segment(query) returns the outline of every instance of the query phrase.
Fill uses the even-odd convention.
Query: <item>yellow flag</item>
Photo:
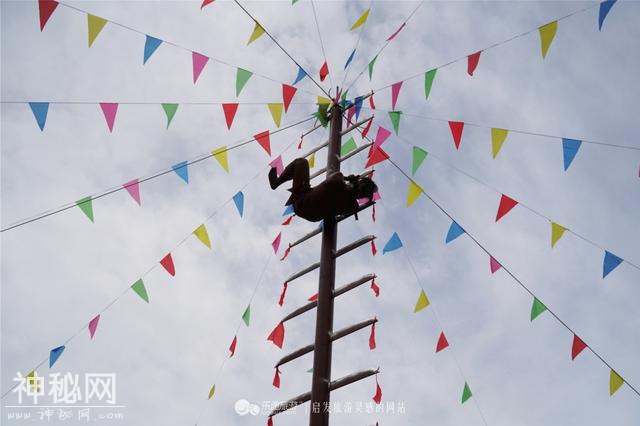
[[[551,226],[551,244],[552,248],[554,247],[557,242],[563,235],[567,228],[564,227],[552,221]]]
[[[314,153],[309,157],[308,161],[310,170],[312,168],[314,168],[315,160],[315,153]]]
[[[492,148],[493,158],[495,159],[502,146],[505,141],[508,134],[508,130],[499,128],[492,128],[491,131],[492,144]]]
[[[28,380],[27,381],[26,383],[31,392],[38,393],[40,392],[40,385],[38,380],[38,376],[34,369],[24,377]]]
[[[226,172],[229,173],[229,169],[227,153],[227,148],[228,147],[224,146],[212,151],[212,154]]]
[[[351,29],[352,30],[356,29],[361,26],[367,21],[369,13],[370,13],[370,8],[364,12],[352,26]]]
[[[624,381],[622,377],[617,374],[614,370],[611,370],[610,375],[610,396],[611,396],[623,385]]]
[[[539,27],[539,31],[541,40],[541,44],[542,54],[543,59],[546,57],[548,50],[556,34],[557,28],[557,21],[554,21]]]
[[[208,400],[209,400],[214,396],[215,392],[215,383],[211,388],[208,395]]]
[[[254,29],[247,44],[248,45],[250,44],[264,34],[265,32],[264,28],[258,24],[256,21]]]
[[[88,43],[90,48],[93,43],[108,21],[100,17],[94,15],[88,14]]]
[[[204,224],[201,224],[200,226],[193,231],[193,233],[203,244],[209,248],[211,248],[211,244],[207,230]]]
[[[282,103],[269,103],[268,106],[275,124],[279,128],[281,123],[281,119],[283,111],[283,107],[284,107]]]
[[[414,312],[415,313],[427,307],[430,303],[423,289],[421,292],[415,307]]]
[[[331,99],[322,96],[318,96],[317,99],[317,103],[320,105],[327,104],[325,105],[330,105],[331,103]]]
[[[410,185],[409,185],[407,201],[406,206],[409,207],[417,200],[423,191],[421,187],[418,185],[412,180],[410,180]]]

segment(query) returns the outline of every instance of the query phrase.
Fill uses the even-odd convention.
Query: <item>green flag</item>
[[[353,137],[352,136],[349,140],[342,145],[340,154],[342,158],[343,157],[349,153],[357,149],[357,145]]]
[[[341,106],[344,110],[345,109],[347,98],[347,96],[349,89],[348,89],[342,94],[341,99]]]
[[[377,59],[377,54],[368,65],[368,68],[370,80],[371,80],[372,76],[373,70],[374,65]]]
[[[465,381],[465,383],[462,396],[462,403],[465,403],[472,395],[472,393],[467,383]]]
[[[167,130],[177,110],[178,106],[178,104],[170,103],[163,103],[162,106],[164,110],[167,117]]]
[[[547,310],[546,306],[535,297],[534,298],[531,310],[531,321],[532,321],[541,314],[545,311]]]
[[[313,114],[320,122],[324,128],[328,125],[328,109],[329,105],[327,104],[319,104],[319,107],[317,112]]]
[[[237,68],[236,85],[236,96],[239,96],[240,93],[246,84],[249,79],[253,74],[252,72],[241,68]]]
[[[251,325],[250,324],[250,305],[248,305],[242,316],[242,319],[246,325],[247,326]]]
[[[412,164],[412,176],[415,176],[415,174],[420,166],[427,156],[429,152],[419,147],[415,146],[413,147]]]
[[[391,121],[395,132],[397,136],[398,135],[399,129],[400,119],[402,112],[400,111],[392,111],[388,112]]]
[[[432,69],[432,70],[425,72],[425,98],[428,99],[432,86],[434,79],[436,75],[437,69]]]
[[[149,300],[147,292],[144,284],[142,279],[138,279],[131,287],[136,293],[140,297],[148,303],[149,303]]]
[[[89,219],[93,222],[94,222],[94,218],[92,204],[92,198],[93,197],[89,196],[76,201],[76,204]]]

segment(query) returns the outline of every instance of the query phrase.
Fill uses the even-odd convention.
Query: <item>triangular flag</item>
[[[270,112],[277,128],[279,128],[281,124],[281,120],[283,111],[283,107],[284,107],[282,103],[269,103],[268,106]]]
[[[131,287],[138,296],[148,303],[149,303],[149,299],[144,283],[142,279],[138,279]]]
[[[228,173],[229,173],[229,169],[227,151],[227,147],[223,146],[211,152],[212,156],[216,159],[224,170]]]
[[[272,385],[277,388],[280,388],[281,381],[280,380],[280,373],[279,368],[276,367],[275,370],[274,378],[273,379]]]
[[[122,185],[127,191],[132,198],[139,204],[137,205],[141,205],[140,193],[139,188],[139,181],[138,179],[134,179]]]
[[[295,85],[305,77],[307,76],[307,74],[302,67],[299,66],[298,69],[297,75],[293,83],[291,84]]]
[[[206,228],[205,224],[202,224],[194,230],[193,233],[203,244],[209,248],[211,248],[211,244],[207,229]]]
[[[416,313],[427,307],[430,303],[428,299],[424,290],[422,289],[414,309],[414,313]]]
[[[209,60],[209,57],[196,52],[192,52],[193,76],[193,83],[196,83],[202,71]]]
[[[373,120],[369,120],[367,124],[363,130],[362,129],[361,136],[363,139],[366,138],[367,135],[369,131],[372,124]]]
[[[616,0],[605,0],[600,3],[598,22],[599,26],[599,30],[601,30],[604,21],[613,5],[615,4]],[[43,26],[41,22],[41,27],[44,27]],[[41,21],[42,23],[42,18],[41,17]]]
[[[491,129],[492,150],[493,158],[495,159],[507,137],[508,133],[508,129],[495,128]]]
[[[351,105],[347,110],[347,126],[351,126],[352,122],[352,119],[355,114],[355,105]]]
[[[172,166],[172,168],[177,175],[185,182],[188,184],[189,183],[188,166],[188,161],[184,161],[179,163]]]
[[[392,92],[392,110],[396,110],[396,104],[403,82],[404,81],[401,81],[396,83],[392,84],[391,88]]]
[[[310,302],[317,301],[318,297],[318,293],[314,293],[313,295],[308,298],[309,303]]]
[[[578,336],[574,334],[573,342],[572,345],[571,356],[572,360],[576,360],[575,359],[587,346],[587,344],[583,341]]]
[[[388,154],[379,147],[375,147],[372,151],[368,158],[368,160],[364,168],[368,168],[376,164],[386,160],[390,158]]]
[[[246,326],[248,327],[250,324],[250,306],[249,304],[242,315],[242,319]]]
[[[386,252],[390,252],[398,249],[402,247],[403,245],[397,233],[395,231],[394,233],[389,240],[385,245],[383,249],[383,256]]]
[[[255,22],[255,25],[251,35],[247,43],[247,45],[251,44],[254,41],[263,35],[265,32],[264,28],[257,22]]]
[[[357,145],[353,137],[352,136],[349,140],[342,145],[340,153],[340,156],[343,157],[349,153],[357,149]]]
[[[284,166],[283,162],[282,157],[281,155],[278,155],[278,157],[269,163],[269,166],[276,169],[276,172],[277,176],[280,176],[284,170]]]
[[[430,94],[433,83],[434,80],[437,72],[437,69],[432,69],[432,70],[425,72],[425,99],[428,99]]]
[[[407,198],[406,207],[410,207],[419,197],[422,193],[423,191],[421,187],[414,181],[411,179],[410,181]]]
[[[346,69],[352,61],[354,57],[356,50],[355,48],[351,53],[347,60],[343,69],[343,70],[347,70]]]
[[[376,380],[376,392],[372,399],[376,404],[380,404],[381,402],[382,395],[382,391],[380,386],[377,381],[377,377]]]
[[[100,315],[98,315],[95,317],[89,322],[88,327],[90,333],[90,337],[92,340],[94,336],[97,329],[98,324],[100,319]]]
[[[277,347],[282,348],[285,333],[285,329],[283,324],[284,323],[280,322],[267,338],[267,340],[272,341]]]
[[[76,201],[76,204],[89,219],[93,222],[94,222],[94,218],[92,204],[92,198],[93,197],[89,196]]]
[[[374,293],[375,297],[379,297],[380,291],[379,286],[375,283],[375,277],[372,281],[371,286],[370,286],[372,290]]]
[[[118,107],[118,103],[99,103],[102,110],[110,132],[112,132]]]
[[[494,257],[490,255],[490,269],[492,274],[493,274],[501,268],[502,266]]]
[[[357,29],[359,27],[363,25],[367,20],[370,12],[370,8],[369,8],[361,15],[351,27],[351,30]]]
[[[605,251],[605,254],[603,264],[603,279],[612,271],[622,263],[623,259],[619,257],[608,251]]]
[[[557,30],[557,26],[558,22],[554,21],[539,27],[539,31],[541,42],[541,48],[543,60],[546,56],[549,48],[556,34]]]
[[[46,24],[50,17],[57,7],[59,3],[57,1],[49,0],[38,0],[39,7],[40,27],[42,32]]]
[[[437,343],[435,352],[437,353],[446,348],[450,345],[449,344],[444,333],[445,332],[441,332]]]
[[[412,176],[414,176],[418,169],[426,158],[429,153],[425,150],[417,146],[413,146],[412,155]]]
[[[459,149],[459,147],[464,126],[464,122],[453,121],[449,121],[448,123],[450,128],[456,149]]]
[[[370,62],[368,65],[368,71],[370,80],[372,79],[372,75],[374,67],[376,61],[378,56],[376,55]]]
[[[240,93],[250,78],[253,74],[252,72],[242,68],[237,68],[236,79],[236,96],[239,96]]]
[[[481,53],[481,51],[472,54],[468,56],[468,67],[467,71],[470,76],[473,76],[473,74],[478,65]]]
[[[374,149],[381,146],[391,134],[391,132],[383,127],[379,126],[373,146]]]
[[[272,247],[274,251],[275,254],[277,254],[281,240],[281,231],[273,241],[272,243]]]
[[[240,191],[233,196],[233,200],[241,218],[243,217],[244,201],[244,196],[243,192]]]
[[[547,310],[546,306],[538,299],[534,297],[531,310],[530,321],[532,321],[536,318],[541,314]]]
[[[331,103],[331,99],[324,96],[317,96],[317,104],[323,108],[328,107]],[[326,115],[325,111],[323,109],[323,115]]]
[[[308,158],[309,168],[312,169],[313,169],[315,164],[315,153],[314,153]]]
[[[579,140],[563,138],[562,140],[563,154],[564,169],[566,172],[569,167],[574,159],[582,143],[583,142]]]
[[[446,237],[445,243],[448,243],[454,240],[460,236],[465,233],[464,229],[457,223],[454,220],[451,224]]]
[[[209,400],[214,396],[216,389],[215,383],[211,388],[208,395],[208,400]],[[212,0],[204,0],[207,1],[214,1]]]
[[[389,111],[388,113],[394,129],[396,136],[399,132],[399,128],[400,120],[402,113],[401,111]]]
[[[171,252],[164,257],[162,258],[160,262],[159,262],[168,273],[173,276],[176,274],[175,267],[172,257]]]
[[[165,113],[167,117],[167,129],[168,129],[171,122],[177,111],[179,104],[173,103],[165,103],[161,104]]]
[[[230,354],[229,357],[230,358],[234,356],[237,345],[237,336],[234,336],[234,337],[230,346],[229,349]]]
[[[214,2],[216,0],[203,0],[202,4],[201,5],[201,10],[206,6]],[[215,388],[215,384],[213,388],[214,390]],[[212,395],[208,398],[210,399]]]
[[[49,106],[49,102],[29,102],[30,107],[34,115],[38,125],[42,132],[45,126],[48,113]]]
[[[320,81],[323,82],[329,73],[328,65],[326,61],[325,61],[322,66],[319,72]]]
[[[502,193],[501,197],[496,217],[495,221],[497,222],[499,220],[518,204],[517,201],[503,194]]]
[[[552,222],[551,225],[551,244],[552,248],[554,247],[558,240],[562,237],[564,233],[568,228],[566,228],[556,223]]]
[[[35,371],[34,369],[26,375],[28,389],[32,392],[40,392],[41,388],[40,383],[37,379],[39,377]]]
[[[230,130],[239,105],[238,103],[223,103],[222,106],[225,118],[226,123],[229,130]]]
[[[385,41],[390,41],[394,39],[402,29],[406,26],[406,21],[405,23],[401,23],[403,24]]]
[[[162,43],[162,40],[146,35],[144,50],[143,61],[143,66]]]
[[[370,350],[374,350],[376,348],[375,331],[375,322],[374,322],[371,327],[371,330],[369,340],[369,348]]]
[[[285,114],[287,112],[293,98],[296,93],[297,89],[297,88],[294,87],[286,84],[282,84],[282,88],[283,102]]]
[[[286,216],[294,213],[294,209],[293,205],[287,205],[283,214],[283,216]]]
[[[472,395],[472,393],[469,386],[468,385],[466,381],[465,383],[462,396],[462,403],[465,403]]]
[[[49,368],[51,368],[56,362],[65,350],[65,346],[64,345],[55,348],[50,351],[49,362]]]
[[[363,101],[363,97],[361,96],[359,96],[354,99],[355,116],[357,121],[360,114],[362,106]]]
[[[93,43],[108,21],[100,17],[91,14],[87,14],[88,22],[88,44],[90,48]]]
[[[375,110],[376,108],[375,104],[374,103],[374,98],[372,94],[370,97],[369,95],[369,100],[370,108]]]
[[[269,130],[268,130],[255,135],[254,134],[254,139],[263,147],[270,157],[271,156],[270,141],[270,134]]]
[[[610,396],[614,396],[613,395],[624,383],[624,379],[613,370],[611,370],[610,373]]]

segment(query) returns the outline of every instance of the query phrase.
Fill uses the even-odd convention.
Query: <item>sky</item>
[[[637,390],[640,385],[640,318],[637,307],[640,229],[636,225],[640,200],[635,112],[639,110],[640,2],[618,1],[599,32],[597,2],[372,1],[368,22],[358,31],[349,31],[370,1],[243,1],[243,5],[316,80],[326,52],[330,73],[322,88],[350,87],[349,97],[374,92],[375,112],[365,106],[360,117],[375,114],[372,132],[380,125],[390,130],[391,84],[404,81],[395,109],[403,111],[399,130],[383,146],[400,168],[410,173],[412,145],[430,152],[414,179],[444,209]],[[318,260],[319,237],[294,248],[285,262],[279,260],[285,245],[318,226],[295,217],[290,226],[281,226],[287,190],[271,191],[267,183],[268,163],[280,153],[286,164],[328,137],[322,128],[305,137],[301,151],[296,148],[302,133],[314,125],[309,121],[271,136],[272,157],[254,142],[229,152],[229,174],[213,158],[189,166],[189,185],[172,172],[140,184],[141,207],[123,190],[93,201],[94,224],[77,207],[2,233],[0,390],[8,392],[18,371],[26,374],[72,336],[63,354],[51,370],[45,363],[38,373],[116,374],[118,408],[92,413],[121,412],[123,419],[98,419],[95,423],[130,425],[222,424],[238,426],[267,424],[266,414],[239,416],[234,405],[242,398],[256,405],[288,399],[311,389],[311,354],[283,366],[280,390],[272,386],[275,362],[286,354],[313,341],[314,314],[310,312],[287,323],[283,350],[265,339],[281,318],[317,292],[317,271],[290,283],[283,308],[276,304],[286,277]],[[254,23],[234,2],[219,0],[201,10],[197,1],[86,1],[65,3],[127,27],[108,24],[88,49],[86,13],[60,5],[41,33],[36,1],[1,2],[1,227],[155,173],[275,127],[265,103],[281,102],[281,83],[292,84],[298,68],[266,35],[247,46]],[[331,394],[333,402],[363,404],[363,413],[333,413],[331,425],[564,425],[639,424],[640,398],[627,384],[609,397],[609,368],[587,349],[571,361],[572,334],[547,312],[530,321],[532,297],[502,269],[491,275],[488,257],[466,234],[445,245],[450,220],[424,196],[406,208],[408,180],[388,161],[375,166],[381,196],[374,223],[369,212],[340,224],[339,247],[365,235],[376,235],[377,256],[365,246],[338,260],[337,286],[373,272],[381,293],[377,299],[366,285],[336,299],[334,329],[377,316],[375,351],[368,348],[369,328],[334,343],[332,378],[379,366],[385,413],[366,412],[376,388],[372,377]],[[306,77],[302,82],[281,127],[308,117],[321,90]],[[543,61],[537,27],[590,6],[596,6],[559,22],[556,37]],[[568,171],[563,168],[561,137],[609,144],[583,143]],[[41,408],[17,409],[17,393],[2,398],[2,425],[27,424],[6,417],[17,410],[37,414]],[[491,154],[491,127],[519,130],[533,134],[511,132],[495,160]],[[26,102],[52,102],[44,132],[39,129]],[[274,417],[277,426],[306,424],[307,403],[293,413]],[[108,130],[98,102],[121,102],[113,131]],[[473,77],[468,75],[465,56],[528,31],[522,36],[483,52]],[[194,85],[190,50],[213,56]],[[168,41],[143,65],[144,33]],[[604,248],[627,260],[602,280]],[[501,192],[521,202],[496,224],[495,217]],[[446,120],[466,122],[459,150],[454,146]],[[549,218],[583,237],[567,232],[552,250]],[[438,71],[429,99],[424,96],[424,72],[462,58]],[[232,128],[228,131],[220,103],[240,102]],[[235,66],[255,73],[236,98]],[[367,159],[362,154],[342,165],[344,173],[362,172]],[[205,222],[213,248],[204,247],[190,232]],[[149,295],[148,305],[128,288],[142,275]],[[168,130],[160,102],[181,103]],[[381,248],[396,231],[405,247],[382,255]],[[171,251],[177,275],[170,277],[157,262]],[[103,312],[93,340],[86,324],[116,298],[117,302]],[[242,189],[246,205],[242,219],[230,199]],[[436,341],[443,330],[451,346],[435,354]],[[421,288],[431,305],[413,313]],[[385,48],[385,40],[416,10],[404,29]],[[246,328],[240,317],[250,302],[252,323]],[[371,80],[364,69],[381,48]],[[277,257],[270,244],[280,231],[283,240]],[[357,44],[356,55],[345,77],[344,63]],[[473,398],[460,404],[465,381]],[[237,353],[229,359],[228,347],[237,335]],[[325,150],[316,155],[316,168],[323,166]],[[206,395],[215,382],[217,392],[209,402]],[[77,417],[53,424],[81,424]]]

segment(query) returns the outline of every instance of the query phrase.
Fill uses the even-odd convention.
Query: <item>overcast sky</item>
[[[406,26],[378,57],[371,81],[365,71],[349,91],[351,98],[405,79],[396,108],[403,111],[399,138],[394,135],[383,146],[402,169],[411,171],[411,144],[430,151],[415,180],[637,390],[640,385],[640,314],[638,310],[640,271],[625,262],[602,280],[603,248],[640,265],[638,214],[640,204],[639,151],[584,143],[568,171],[563,170],[561,137],[640,147],[636,134],[640,95],[637,73],[640,62],[640,2],[618,1],[599,32],[597,6],[560,22],[556,37],[543,62],[537,31],[483,53],[473,77],[466,75],[466,59],[439,70],[429,100],[425,101],[423,72],[540,26],[596,2],[463,2],[424,2]],[[290,227],[281,227],[286,190],[270,191],[266,177],[269,158],[256,142],[229,152],[229,175],[212,159],[190,166],[188,186],[173,173],[141,184],[141,208],[124,190],[94,201],[95,224],[75,208],[2,234],[1,390],[6,393],[18,371],[27,373],[144,274],[150,301],[148,305],[130,290],[103,314],[93,341],[83,328],[51,370],[45,364],[38,373],[115,373],[124,420],[98,423],[136,425],[224,424],[237,426],[266,424],[266,416],[238,416],[233,406],[240,398],[256,403],[287,399],[311,389],[311,354],[282,367],[282,389],[272,388],[273,366],[281,356],[313,341],[314,312],[288,322],[282,351],[265,339],[279,320],[317,291],[317,271],[291,283],[282,309],[276,302],[287,276],[318,260],[319,237],[295,248],[283,263],[273,253],[271,242],[282,229],[282,247],[317,226],[296,218]],[[219,0],[200,11],[200,1],[71,1],[72,6],[189,49],[163,44],[143,67],[144,35],[109,23],[88,49],[86,15],[60,5],[41,33],[36,1],[2,1],[2,101],[88,102],[51,105],[43,133],[26,103],[2,103],[2,227],[232,144],[275,126],[265,103],[281,101],[281,83],[293,83],[298,68],[266,35],[246,46],[254,24],[234,2]],[[337,286],[374,271],[382,293],[377,299],[365,285],[336,300],[335,329],[377,316],[377,350],[368,350],[368,328],[334,344],[333,378],[378,366],[384,402],[403,403],[406,413],[332,415],[331,425],[557,425],[640,424],[640,397],[626,385],[609,397],[609,369],[588,350],[571,361],[571,333],[547,313],[530,323],[531,297],[503,271],[490,274],[488,257],[466,235],[444,245],[450,221],[423,196],[408,210],[405,205],[408,182],[391,164],[382,163],[375,174],[382,195],[375,224],[368,213],[340,225],[339,247],[369,233],[378,236],[376,258],[366,246],[339,259]],[[343,83],[345,61],[362,35],[345,85],[349,85],[420,2],[374,1],[367,24],[358,32],[348,30],[370,2],[314,1],[330,72],[324,89]],[[242,2],[315,79],[324,60],[310,0]],[[290,161],[326,137],[322,129],[305,138],[301,152],[295,146],[310,122],[272,136],[272,153]],[[590,240],[594,245],[568,233],[551,249],[549,221],[520,205],[495,224],[500,191]],[[238,99],[235,93],[235,68],[211,60],[194,86],[190,49],[255,72]],[[308,78],[303,80],[283,123],[291,123],[310,115],[319,90]],[[220,105],[181,105],[168,130],[160,102],[237,102],[241,103],[231,131],[227,129]],[[370,378],[333,393],[332,400],[370,403],[376,382]],[[491,126],[556,136],[548,137],[511,133],[495,161],[491,155]],[[390,129],[391,89],[376,92],[375,123]],[[121,105],[110,134],[97,102],[147,102]],[[308,403],[294,414],[275,417],[275,425],[305,425]],[[469,121],[456,151],[446,120]],[[211,251],[189,233],[215,213],[206,223],[212,243]],[[382,256],[381,249],[393,232],[398,232],[405,248]],[[245,215],[241,219],[229,198],[245,186]],[[171,278],[157,262],[171,250],[178,274]],[[251,327],[239,322],[264,269],[265,273],[251,302]],[[359,156],[342,166],[347,173],[361,172],[367,159]],[[432,304],[417,314],[412,313],[422,287]],[[16,394],[2,399],[3,424],[26,424],[8,421],[6,405],[18,405]],[[239,325],[237,353],[219,370]],[[434,346],[443,329],[451,346],[436,355]],[[474,394],[470,401],[460,404],[465,380]],[[206,397],[214,381],[218,392],[209,402]],[[322,150],[315,167],[324,165]]]

